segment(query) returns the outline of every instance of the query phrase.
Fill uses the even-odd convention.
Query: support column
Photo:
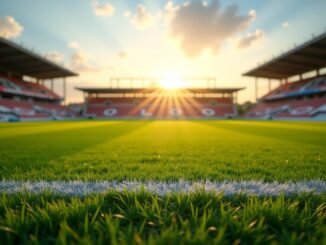
[[[232,92],[233,99],[234,113],[234,114],[237,118],[239,116],[238,109],[238,104],[237,106],[238,102],[238,92],[234,92],[233,94]]]
[[[66,91],[67,93],[66,86],[66,79],[64,76],[63,81],[63,99],[64,105],[66,102]]]
[[[255,77],[255,98],[256,102],[258,98],[258,79],[259,78]]]
[[[318,69],[316,70],[317,76],[320,76],[320,69]]]
[[[54,89],[54,82],[52,77],[51,82],[51,91],[55,90]]]
[[[84,105],[83,104],[81,115],[84,116],[85,116],[88,108],[88,97],[89,97],[88,93],[83,91]]]
[[[268,87],[270,93],[271,90],[271,79],[269,78],[268,83]]]

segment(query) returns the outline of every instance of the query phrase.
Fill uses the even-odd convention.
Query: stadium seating
[[[235,109],[231,98],[172,98],[156,97],[150,98],[89,98],[88,101],[85,116],[90,118],[113,117],[145,117],[168,118],[208,117],[235,117]]]
[[[326,98],[317,98],[315,99],[309,99],[297,101],[296,100],[290,101],[284,101],[270,102],[260,103],[249,112],[247,114],[248,117],[269,118],[311,118],[319,116],[326,113]]]
[[[46,120],[71,118],[73,118],[77,115],[66,107],[58,104],[44,103],[36,102],[18,101],[10,99],[0,99],[0,115],[3,121],[20,120],[39,120],[37,119]]]
[[[292,119],[296,118],[307,119],[326,119],[326,76],[321,76],[296,82],[288,83],[280,86],[267,94],[260,99],[259,103],[248,112],[246,114],[247,117],[256,118],[263,118],[267,119],[276,118],[284,118]]]
[[[41,111],[37,111],[33,109],[33,104],[31,103],[18,101],[5,99],[1,99],[0,102],[0,114],[12,115],[10,116],[13,118],[22,119],[29,118],[31,119],[36,118],[34,119],[42,118],[46,118],[49,116]]]
[[[6,76],[0,74],[0,93],[6,93],[8,94],[24,96],[36,98],[52,100],[60,100],[60,97],[52,91],[40,84],[29,82],[23,81],[19,79],[11,77],[10,78]]]
[[[265,101],[267,100],[271,100],[294,97],[310,95],[311,94],[321,93],[326,92],[326,78],[325,76],[321,76],[316,78],[308,79],[296,82],[288,83],[280,86],[264,96],[260,99]]]
[[[61,98],[51,90],[40,84],[23,81],[19,79],[0,74],[0,121],[34,120],[48,120],[55,119],[74,118],[76,114],[66,107],[60,105]]]

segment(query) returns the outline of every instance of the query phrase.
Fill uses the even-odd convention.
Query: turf
[[[3,195],[0,199],[0,241],[5,244],[31,243],[36,244],[146,244],[306,244],[325,244],[326,216],[325,196],[299,196],[287,199],[282,196],[275,199],[271,198],[244,197],[240,196],[231,198],[201,193],[190,195],[172,195],[161,198],[147,193],[112,193],[104,195],[90,196],[83,199],[56,197],[51,195],[35,196],[31,195],[25,196],[20,195],[12,196]]]
[[[280,122],[230,121],[96,121],[81,121],[79,122],[60,122],[5,124],[0,124],[0,178],[4,179],[33,180],[66,180],[70,179],[105,180],[174,180],[182,178],[188,180],[234,180],[297,181],[305,179],[320,179],[325,180],[326,172],[326,123]]]
[[[283,182],[309,180],[326,180],[326,123],[310,122],[219,121],[201,121],[91,121],[0,124],[0,178],[7,180],[35,181],[40,180],[86,180],[91,181],[108,180],[137,180],[141,181],[156,180],[162,181],[183,179],[191,181],[256,180],[267,182]],[[36,244],[88,244],[92,243],[105,244],[326,244],[326,195],[301,194],[294,196],[265,197],[245,196],[227,196],[200,191],[190,194],[172,194],[160,196],[146,192],[114,192],[92,195],[84,197],[58,196],[49,193],[37,194],[26,193],[16,194],[3,193],[0,197],[0,243],[7,244],[31,243]]]

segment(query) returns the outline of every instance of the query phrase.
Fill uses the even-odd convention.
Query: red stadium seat
[[[300,81],[282,85],[272,91],[261,98],[259,103],[246,114],[247,117],[260,118],[322,118],[326,118],[326,98],[325,94],[326,90],[326,76],[321,76]]]
[[[23,81],[16,78],[4,76],[5,75],[0,75],[0,92],[5,93],[16,95],[25,96],[43,99],[56,100],[60,100],[61,98],[56,94],[55,93],[44,86],[40,84],[29,82]]]
[[[34,102],[18,101],[10,99],[0,99],[0,114],[11,114],[16,116],[21,119],[55,119],[72,118],[76,117],[76,114],[66,107],[62,106],[62,105],[46,103]]]
[[[325,107],[326,103],[326,98],[313,98],[315,99],[295,100],[291,100],[267,102],[263,102],[254,107],[252,110],[247,113],[247,117],[266,118],[272,117],[277,118],[312,118],[326,113]]]
[[[72,118],[76,116],[76,114],[66,107],[59,104],[62,99],[57,94],[40,84],[23,81],[19,79],[0,75],[0,93],[4,95],[0,100],[0,115],[11,115],[19,119],[55,119]]]

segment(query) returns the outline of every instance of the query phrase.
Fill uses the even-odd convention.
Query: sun
[[[159,82],[160,86],[165,89],[176,89],[181,87],[184,85],[183,82],[182,78],[180,74],[175,72],[168,72],[170,73],[166,73]]]

